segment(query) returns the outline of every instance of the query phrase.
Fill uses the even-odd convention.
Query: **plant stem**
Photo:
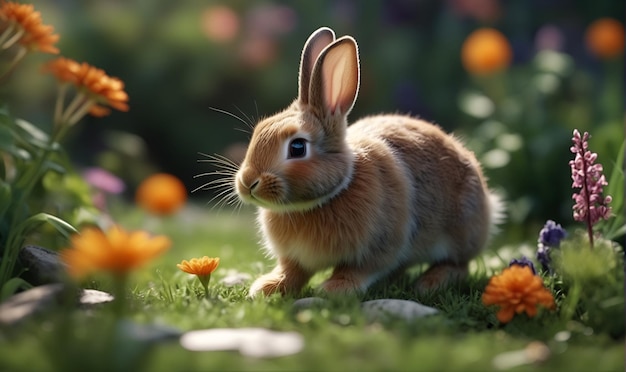
[[[570,321],[574,315],[579,301],[582,288],[578,280],[574,280],[573,285],[568,292],[566,300],[562,312],[562,318],[564,322]]]
[[[582,162],[583,178],[583,190],[585,198],[586,217],[585,221],[587,226],[587,232],[589,237],[590,245],[590,249],[593,249],[594,245],[593,232],[593,227],[591,221],[591,215],[590,196],[589,194],[588,183],[587,164],[584,157],[585,151],[583,146],[581,144],[581,150],[579,151],[581,158]]]
[[[16,26],[17,25],[13,22],[10,23],[10,24],[4,31],[0,36],[0,45],[4,45],[7,40],[15,30]],[[7,48],[3,48],[1,49],[5,49]]]
[[[116,320],[121,319],[124,315],[126,311],[126,307],[127,303],[126,298],[126,292],[127,274],[123,273],[115,274],[113,278],[114,285],[113,292],[114,298],[113,303],[113,307],[114,313]]]
[[[26,214],[28,213],[27,204],[30,195],[32,191],[37,183],[45,173],[43,166],[55,147],[54,145],[60,138],[64,132],[60,131],[56,135],[49,138],[49,142],[45,149],[39,151],[34,163],[16,182],[16,184],[20,183],[24,185],[22,193],[18,195],[12,208],[14,213],[10,216],[10,221],[8,233],[0,265],[0,288],[9,280],[14,270],[18,255],[22,245],[26,237],[22,234],[22,230],[18,228],[23,221],[27,218]]]

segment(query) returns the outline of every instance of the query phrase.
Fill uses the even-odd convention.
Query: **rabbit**
[[[301,55],[298,98],[283,111],[259,121],[254,128],[245,156],[234,177],[235,191],[241,202],[258,206],[258,221],[266,251],[277,260],[276,268],[252,282],[249,297],[274,294],[298,295],[316,272],[333,267],[332,275],[320,285],[324,294],[361,294],[378,280],[396,274],[417,263],[427,263],[431,265],[416,281],[417,292],[431,291],[464,278],[468,272],[468,263],[484,248],[504,208],[500,199],[489,190],[477,158],[454,137],[444,132],[439,126],[413,117],[396,114],[383,114],[366,117],[348,125],[347,118],[355,102],[360,84],[360,69],[357,43],[350,35],[336,39],[332,29],[323,27],[313,32],[305,44]]]

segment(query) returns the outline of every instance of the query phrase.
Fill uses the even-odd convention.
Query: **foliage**
[[[409,322],[394,320],[370,322],[362,313],[357,298],[336,299],[326,305],[304,309],[293,308],[293,298],[246,299],[249,281],[233,286],[225,285],[222,280],[233,272],[245,272],[255,276],[267,270],[272,263],[258,250],[253,213],[244,209],[240,215],[230,215],[228,211],[211,214],[202,209],[188,209],[180,218],[151,222],[152,227],[171,237],[174,247],[152,265],[134,273],[126,319],[116,327],[113,306],[105,305],[86,312],[76,309],[70,311],[63,305],[21,326],[0,341],[0,365],[9,370],[22,368],[25,360],[32,360],[31,370],[62,370],[68,364],[104,369],[165,371],[170,370],[432,370],[490,370],[519,360],[513,353],[528,353],[537,342],[548,348],[550,354],[540,358],[522,358],[527,368],[541,371],[564,370],[618,370],[623,368],[623,316],[614,316],[624,304],[617,303],[616,294],[623,293],[623,281],[614,270],[602,273],[598,279],[613,277],[586,294],[596,297],[582,299],[575,316],[565,320],[559,312],[542,311],[535,317],[517,316],[505,325],[499,325],[493,311],[482,304],[481,295],[491,272],[499,270],[505,262],[491,260],[490,255],[483,257],[489,271],[473,270],[468,284],[417,298],[412,290],[412,274],[394,284],[381,284],[374,287],[362,300],[393,297],[418,301],[440,309],[441,314]],[[193,352],[182,349],[176,339],[155,344],[144,344],[127,335],[106,346],[111,329],[122,329],[128,320],[140,325],[173,327],[182,331],[210,328],[255,326],[285,331],[297,331],[305,337],[306,348],[297,355],[275,359],[253,359],[227,352]],[[197,257],[204,254],[221,257],[220,267],[212,274],[210,298],[206,298],[202,285],[195,276],[184,273],[175,266],[185,257]],[[146,225],[144,213],[135,209],[113,209],[119,222],[134,230]],[[111,284],[106,281],[97,281],[91,287],[108,290]],[[312,287],[318,286],[325,278],[326,273],[313,278]],[[556,296],[557,307],[562,309],[568,297]],[[304,295],[316,295],[315,289],[309,289]],[[611,260],[619,266],[615,255]]]
[[[86,63],[79,63],[67,58],[58,58],[45,64],[43,70],[55,76],[59,82],[53,118],[47,121],[51,126],[50,133],[22,119],[13,118],[8,111],[6,97],[0,97],[0,196],[0,254],[0,287],[2,299],[18,288],[12,278],[20,275],[23,269],[18,264],[19,252],[40,224],[47,223],[66,238],[76,230],[69,222],[48,212],[50,210],[77,221],[81,211],[89,207],[88,197],[84,195],[87,188],[71,174],[71,163],[62,149],[60,143],[70,129],[88,113],[97,116],[107,115],[110,111],[104,106],[110,106],[119,110],[127,110],[128,97],[121,81]],[[27,55],[37,52],[58,54],[59,50],[55,45],[59,39],[53,27],[42,23],[41,14],[31,5],[3,1],[0,5],[0,55],[5,63],[0,71],[0,83],[9,78]],[[72,99],[66,102],[67,96],[73,93]],[[64,200],[59,196],[70,196]]]
[[[559,167],[569,154],[560,150],[574,128],[595,133],[592,142],[609,175],[613,167],[606,160],[615,158],[623,135],[623,54],[612,60],[598,59],[586,46],[585,30],[593,21],[604,17],[623,18],[625,3],[607,0],[593,2],[487,1],[381,1],[359,2],[324,0],[311,4],[306,2],[182,1],[73,2],[60,7],[46,1],[36,1],[64,32],[59,45],[72,56],[90,61],[123,78],[135,101],[128,115],[113,114],[100,124],[78,127],[68,146],[78,163],[97,164],[123,176],[131,191],[154,168],[177,175],[191,189],[197,188],[192,176],[207,170],[197,164],[198,152],[223,154],[236,160],[249,137],[236,128],[247,130],[246,125],[210,108],[226,110],[252,123],[287,106],[295,98],[297,69],[302,45],[312,30],[324,25],[335,29],[339,35],[352,34],[359,44],[363,72],[361,89],[351,120],[378,112],[405,112],[431,120],[462,137],[485,163],[486,172],[493,186],[505,193],[511,207],[511,222],[526,235],[549,217],[569,224],[568,195],[558,191],[567,187],[567,170]],[[483,27],[498,29],[508,40],[514,56],[508,69],[489,79],[478,78],[464,71],[460,55],[464,40],[471,32]],[[15,87],[15,105],[31,117],[41,116],[40,107],[52,98],[38,92],[33,76],[23,75],[24,87]],[[108,137],[119,132],[132,133],[133,145],[125,145]],[[138,152],[153,165],[138,161]],[[485,101],[492,112],[481,111]]]
[[[483,370],[525,367],[541,370],[623,370],[624,310],[624,249],[614,241],[624,236],[623,45],[623,27],[601,17],[623,14],[623,2],[574,3],[555,13],[553,2],[501,1],[447,1],[297,2],[180,2],[156,1],[41,3],[44,13],[62,25],[63,40],[39,21],[25,29],[18,17],[0,16],[1,82],[0,101],[0,300],[30,285],[18,277],[17,254],[26,241],[66,244],[73,227],[101,217],[93,206],[89,187],[73,169],[76,163],[104,165],[134,187],[157,169],[169,171],[184,180],[200,172],[194,160],[198,151],[223,153],[236,163],[246,137],[231,130],[233,116],[249,127],[260,115],[284,108],[296,93],[295,79],[301,44],[312,30],[324,24],[358,39],[363,63],[362,89],[353,117],[384,111],[406,112],[439,122],[446,130],[455,130],[479,156],[491,183],[509,200],[509,224],[487,252],[473,263],[467,283],[417,296],[412,285],[423,267],[414,268],[396,282],[380,282],[361,297],[332,298],[328,304],[298,310],[290,297],[246,298],[250,280],[232,286],[221,280],[234,273],[254,278],[271,264],[258,248],[252,213],[243,208],[240,215],[212,214],[185,203],[187,195],[176,176],[155,185],[135,198],[145,209],[126,203],[111,206],[107,220],[142,232],[130,234],[87,230],[67,264],[112,272],[67,285],[68,290],[55,306],[0,336],[0,370],[35,369],[71,370],[78,366],[100,370],[385,370],[418,369]],[[298,355],[274,360],[251,359],[228,353],[191,353],[175,342],[151,344],[132,337],[131,324],[151,326],[162,324],[183,331],[205,328],[256,326],[303,333],[306,349]],[[583,231],[572,225],[568,143],[574,129],[594,133],[590,144],[610,177],[603,191],[610,196],[611,218]],[[542,230],[536,255],[544,270],[524,270],[525,280],[501,287],[511,296],[494,304],[512,308],[517,296],[527,296],[527,281],[544,295],[544,309],[526,297],[526,311],[498,318],[498,310],[482,302],[491,279],[506,271],[510,261],[530,267],[534,249],[524,243],[540,222],[549,218],[562,221],[569,234],[553,221]],[[441,310],[438,315],[409,322],[394,319],[370,320],[361,310],[360,301],[388,297],[418,301]],[[119,75],[133,94],[133,111],[100,119],[107,126],[73,126],[89,112],[97,117],[108,113],[105,105],[124,111],[129,108],[123,82],[88,64],[61,57],[44,65],[60,83],[51,90],[34,71],[42,64],[31,52],[56,53],[60,51],[94,61]],[[114,302],[86,310],[75,307],[75,284],[115,292]],[[157,230],[174,247],[146,268],[136,268],[166,248],[158,243],[153,255],[141,248],[148,238],[144,230]],[[316,288],[328,273],[317,274],[302,296],[320,295]],[[465,46],[466,37],[486,28],[484,35]],[[65,137],[71,143],[67,154],[59,144]],[[53,119],[48,113],[49,102],[55,102]],[[35,43],[24,34],[40,36]],[[596,31],[597,24],[610,26]]]

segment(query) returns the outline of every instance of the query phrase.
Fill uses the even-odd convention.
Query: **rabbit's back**
[[[351,125],[348,129],[347,140],[351,147],[358,149],[369,144],[372,137],[382,139],[390,149],[397,161],[404,169],[411,184],[408,200],[413,228],[410,239],[412,247],[410,261],[432,262],[453,257],[461,262],[475,256],[482,249],[489,235],[490,225],[490,210],[486,183],[479,164],[473,153],[465,148],[460,141],[445,132],[438,126],[412,117],[400,115],[379,115],[364,118]]]

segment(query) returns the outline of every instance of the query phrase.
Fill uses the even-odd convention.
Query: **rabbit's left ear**
[[[299,75],[299,100],[304,103],[309,103],[309,88],[312,71],[317,60],[323,49],[335,41],[335,34],[332,29],[325,27],[321,27],[310,35],[305,44],[302,52]]]
[[[310,104],[321,109],[327,114],[333,115],[339,113],[345,116],[350,112],[356,100],[359,87],[360,73],[357,42],[351,37],[345,36],[338,39],[322,51],[314,67],[309,90]]]

